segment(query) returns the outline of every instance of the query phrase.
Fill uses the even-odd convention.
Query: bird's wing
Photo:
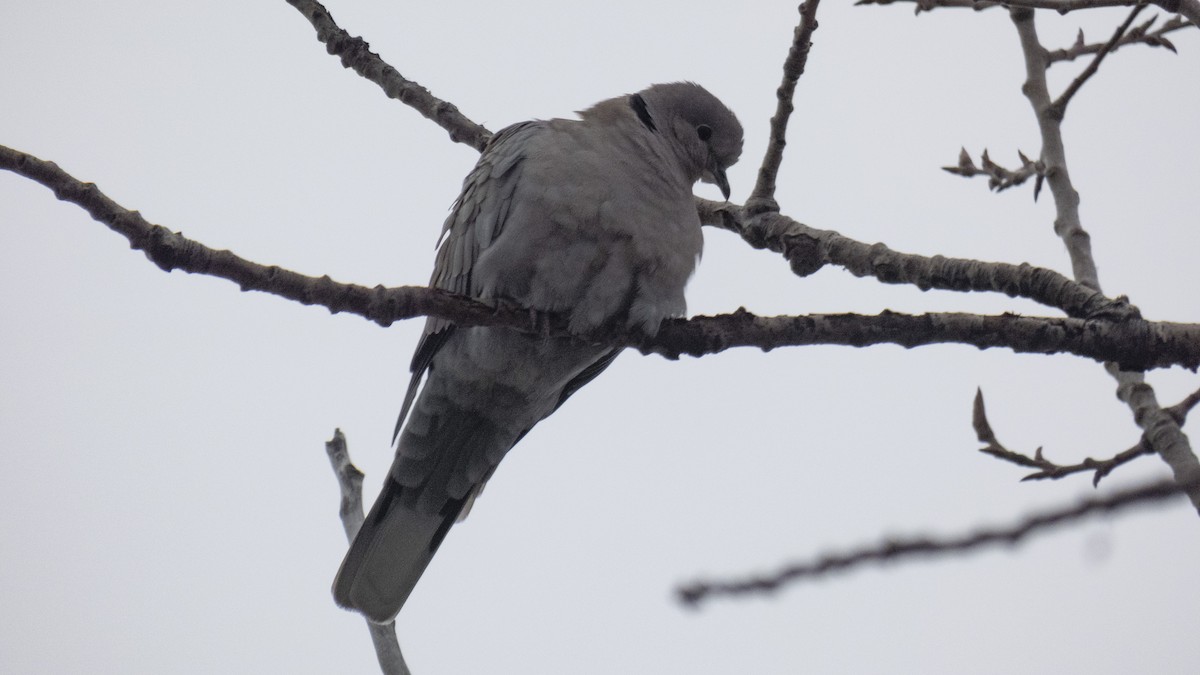
[[[489,142],[476,166],[464,180],[463,188],[444,224],[430,286],[461,295],[476,295],[472,283],[472,271],[479,254],[496,240],[503,230],[520,177],[528,139],[542,128],[544,122],[529,121],[502,128]],[[412,375],[393,433],[394,444],[411,408],[423,377],[435,355],[453,332],[455,325],[446,319],[430,317],[413,357],[410,368]]]

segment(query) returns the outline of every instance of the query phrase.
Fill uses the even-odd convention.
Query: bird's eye
[[[701,140],[706,142],[710,139],[712,134],[712,130],[710,126],[705,124],[700,124],[696,129],[698,135]]]

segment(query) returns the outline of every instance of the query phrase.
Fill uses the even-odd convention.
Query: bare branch
[[[1178,15],[1171,18],[1156,30],[1149,30],[1158,17],[1153,17],[1144,23],[1129,30],[1110,50],[1114,51],[1125,46],[1136,44],[1143,44],[1153,47],[1164,47],[1173,52],[1177,51],[1173,43],[1164,36],[1169,33],[1196,25]],[[1086,43],[1082,29],[1080,30],[1075,43],[1071,47],[1047,52],[1048,66],[1060,62],[1069,62],[1085,55],[1099,53],[1108,43]]]
[[[1146,0],[1004,0],[1002,4],[1011,8],[1048,9],[1064,14],[1073,11],[1108,7],[1131,6],[1143,4]],[[1200,24],[1200,0],[1148,0],[1168,12],[1182,14],[1194,23]]]
[[[1034,196],[1036,202],[1044,174],[1044,165],[1040,162],[1031,160],[1018,150],[1018,155],[1022,165],[1020,169],[1010,170],[994,162],[985,148],[981,156],[981,167],[976,167],[968,152],[963,148],[960,152],[958,165],[942,167],[944,171],[964,177],[972,177],[982,175],[989,177],[988,185],[989,189],[998,192],[1023,184],[1029,177],[1036,175],[1039,179],[1036,184]]]
[[[1111,299],[1054,271],[1025,264],[989,263],[974,260],[902,253],[892,250],[882,243],[868,244],[851,239],[833,231],[813,228],[780,214],[768,212],[749,217],[736,205],[697,199],[702,222],[738,233],[752,246],[782,253],[798,276],[809,276],[828,264],[840,265],[855,276],[875,278],[884,283],[914,285],[922,290],[983,291],[1003,293],[1011,297],[1022,297],[1063,311],[1071,317],[1121,320],[1139,318],[1140,313],[1123,298]]]
[[[1015,545],[1030,535],[1057,526],[1073,522],[1098,513],[1113,513],[1134,506],[1164,501],[1180,493],[1184,487],[1173,481],[1166,480],[1116,492],[1104,497],[1085,498],[1076,504],[1026,516],[1013,525],[986,527],[964,534],[944,538],[922,537],[889,540],[856,548],[846,553],[828,553],[820,555],[809,561],[789,564],[774,573],[729,580],[701,580],[679,587],[677,593],[681,602],[690,607],[717,595],[735,596],[771,594],[792,583],[824,577],[830,574],[872,563],[917,557],[942,556],[967,552],[995,544]]]
[[[324,445],[338,482],[341,495],[339,514],[347,540],[352,541],[363,523],[364,517],[362,494],[362,485],[364,474],[352,464],[348,454],[348,449],[345,437],[340,428],[335,430],[333,438]]]
[[[1077,76],[1057,99],[1051,104],[1052,114],[1061,119],[1070,101],[1079,90],[1098,70],[1099,65],[1104,59],[1116,46],[1128,30],[1137,16],[1146,6],[1143,2],[1135,6],[1126,19],[1116,30],[1110,39],[1096,55],[1086,68]],[[1045,66],[1047,69],[1051,62],[1047,55]]]
[[[399,319],[432,314],[464,323],[480,322],[490,325],[529,326],[528,314],[515,311],[498,313],[494,308],[441,291],[420,287],[389,289],[379,286],[372,288],[335,282],[327,276],[316,278],[273,266],[264,266],[242,258],[227,250],[214,250],[159,225],[149,223],[136,211],[127,210],[109,198],[94,184],[80,182],[54,164],[0,145],[0,167],[30,178],[51,189],[59,199],[79,205],[94,218],[128,239],[132,249],[143,251],[148,259],[165,271],[179,270],[227,279],[238,284],[241,290],[269,292],[307,305],[320,304],[332,313],[347,312],[357,314],[385,326]]]
[[[341,495],[339,514],[348,543],[352,542],[364,520],[362,489],[363,474],[351,462],[345,437],[340,429],[335,429],[333,438],[324,445],[338,482]],[[403,658],[393,622],[386,624],[377,624],[368,620],[367,623],[381,670],[386,675],[410,675],[410,671]]]
[[[1077,10],[1124,6],[1131,6],[1139,3],[1139,0],[1004,0],[1003,4],[1011,8],[1048,9],[1064,14]]]
[[[987,420],[981,391],[977,390],[974,406],[973,423],[980,441],[988,444],[979,451],[1017,465],[1039,470],[1025,476],[1020,480],[1025,481],[1049,479],[1055,480],[1084,471],[1094,471],[1093,486],[1098,487],[1100,480],[1110,474],[1115,468],[1142,456],[1155,454],[1154,450],[1144,438],[1136,445],[1105,460],[1096,460],[1090,457],[1077,464],[1071,465],[1060,465],[1045,459],[1041,446],[1037,449],[1032,457],[1008,449],[997,440]]]
[[[1043,142],[1041,157],[1046,166],[1046,178],[1056,205],[1055,231],[1064,242],[1072,263],[1075,279],[1086,286],[1100,290],[1097,268],[1091,251],[1090,237],[1082,226],[1079,210],[1079,197],[1070,180],[1061,130],[1062,115],[1054,114],[1046,80],[1047,56],[1037,36],[1033,10],[1013,8],[1009,15],[1016,27],[1026,64],[1027,77],[1022,89],[1035,112]],[[1129,406],[1136,422],[1145,432],[1143,436],[1171,469],[1178,483],[1189,486],[1188,494],[1194,506],[1200,511],[1200,464],[1188,440],[1173,417],[1159,406],[1153,389],[1140,372],[1130,372],[1115,364],[1106,364],[1106,370],[1118,381],[1117,396]],[[1200,10],[1200,0],[1194,0],[1195,9]],[[1197,16],[1187,15],[1195,22],[1200,22]]]
[[[857,0],[856,5],[888,5],[899,2],[909,2],[915,4],[915,14],[939,8],[968,8],[978,11],[996,7],[1042,9],[1050,9],[1062,14],[1077,10],[1124,6],[1131,6],[1138,4],[1139,0]],[[1149,0],[1154,4],[1169,12],[1182,14],[1194,24],[1200,24],[1200,0]]]
[[[1079,195],[1072,186],[1067,168],[1061,130],[1061,119],[1051,101],[1046,80],[1046,62],[1045,51],[1038,40],[1032,10],[1013,10],[1011,16],[1019,34],[1026,65],[1026,81],[1021,88],[1035,112],[1043,142],[1041,158],[1056,207],[1055,231],[1068,247],[1076,281],[1095,289],[1099,289],[1098,273],[1091,254],[1090,235],[1083,229],[1078,212]]]
[[[774,197],[777,177],[786,144],[786,133],[788,121],[794,109],[793,100],[796,84],[804,70],[810,48],[812,33],[819,27],[815,17],[820,0],[808,0],[799,7],[801,20],[794,30],[793,41],[783,66],[783,80],[776,92],[777,100],[776,111],[770,122],[770,137],[755,187],[746,203],[746,208],[752,212],[765,211],[779,211],[779,206]]]
[[[1192,486],[1187,492],[1194,506],[1200,511],[1200,466],[1187,436],[1181,429],[1176,417],[1159,405],[1154,389],[1146,382],[1143,374],[1139,372],[1128,372],[1111,363],[1106,365],[1106,370],[1118,381],[1117,396],[1130,407],[1135,423],[1144,430],[1143,437],[1154,449],[1159,456],[1171,469],[1178,484]]]
[[[883,6],[898,3],[911,3],[915,5],[915,14],[931,11],[937,8],[967,8],[979,11],[1003,5],[1000,1],[986,0],[857,0],[855,5],[874,5]]]
[[[1190,394],[1177,404],[1166,409],[1166,412],[1172,416],[1180,426],[1182,426],[1191,410],[1200,402],[1200,389],[1199,389]]]
[[[829,345],[863,346],[893,343],[907,348],[943,343],[965,344],[981,348],[1008,348],[1018,353],[1041,354],[1067,352],[1102,362],[1112,357],[1144,369],[1182,361],[1190,368],[1200,356],[1200,324],[1170,324],[1134,320],[1116,324],[1067,318],[1024,317],[1016,315],[985,316],[953,313],[903,314],[886,311],[878,315],[838,314],[762,317],[740,310],[735,313],[664,321],[656,337],[637,340],[628,335],[623,340],[645,353],[656,353],[672,359],[682,354],[696,356],[717,353],[733,347],[755,347],[765,350],[788,346]]]
[[[316,29],[318,40],[325,44],[328,52],[340,58],[344,67],[351,68],[362,77],[378,85],[389,98],[397,99],[416,110],[449,132],[452,141],[464,143],[481,152],[492,135],[488,129],[475,123],[460,112],[456,106],[432,95],[426,88],[406,78],[370,50],[369,44],[361,38],[350,35],[338,26],[324,6],[314,0],[287,0],[290,4],[302,13]]]

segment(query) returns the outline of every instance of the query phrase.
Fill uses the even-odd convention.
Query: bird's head
[[[631,97],[631,106],[645,125],[665,135],[677,148],[684,159],[690,178],[717,185],[726,199],[731,195],[725,171],[739,160],[743,144],[743,129],[733,112],[718,99],[698,84],[687,82],[654,85]]]

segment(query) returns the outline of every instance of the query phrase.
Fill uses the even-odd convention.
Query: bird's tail
[[[381,493],[354,539],[334,581],[333,592],[337,605],[361,612],[372,621],[381,624],[391,622],[403,606],[449,529],[454,523],[463,504],[462,500],[454,501],[439,513],[426,513],[400,499],[404,489],[389,476]]]

